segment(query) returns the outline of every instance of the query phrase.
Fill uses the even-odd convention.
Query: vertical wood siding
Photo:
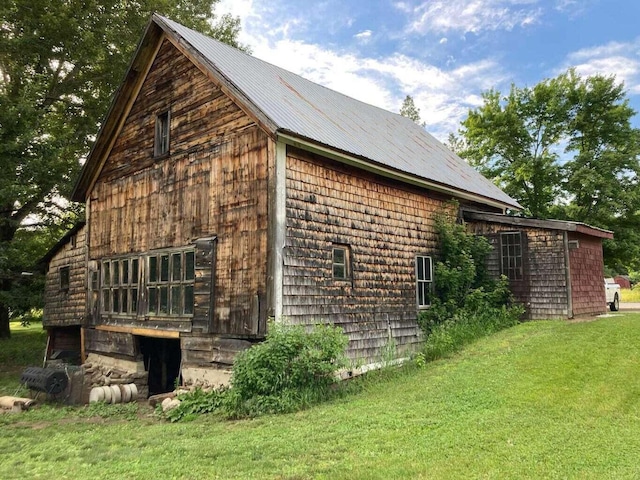
[[[85,286],[86,278],[86,225],[75,234],[75,248],[70,241],[62,246],[50,261],[45,279],[45,286],[44,299],[45,303],[43,321],[43,327],[82,325],[84,321],[86,300],[86,290]],[[60,271],[61,267],[69,267],[69,288],[66,292],[60,289]]]
[[[442,208],[443,200],[418,189],[403,185],[297,150],[289,148],[287,156],[286,242],[284,257],[284,286],[283,313],[286,320],[298,324],[333,323],[342,327],[350,339],[348,354],[354,360],[380,360],[381,349],[393,341],[401,354],[420,340],[417,322],[415,259],[416,254],[435,255],[434,213]],[[332,279],[332,244],[348,245],[351,252],[352,279],[348,281]]]
[[[90,210],[91,228],[89,257],[93,259],[148,252],[155,249],[190,246],[199,238],[218,237],[214,276],[216,297],[211,333],[254,335],[258,333],[258,318],[266,291],[268,136],[183,55],[165,40],[156,58],[99,178],[91,193]],[[159,158],[153,158],[156,115],[170,109],[170,153]],[[112,322],[134,324],[144,319],[112,318]],[[205,286],[210,272],[203,268],[196,271]],[[208,300],[200,295],[200,303],[207,304]],[[203,331],[205,326],[199,323],[196,330]],[[210,252],[204,258],[211,265]]]
[[[569,240],[577,240],[579,244],[578,248],[570,248],[569,253],[572,287],[573,310],[575,315],[592,315],[604,313],[606,309],[606,297],[604,287],[604,276],[602,243],[601,239],[573,232],[569,233]]]
[[[494,248],[488,258],[487,265],[490,272],[496,279],[501,274],[500,255],[500,232],[514,232],[518,231],[522,232],[523,248],[524,276],[523,281],[510,281],[510,287],[516,299],[526,307],[525,319],[566,318],[570,315],[568,308],[566,269],[563,235],[561,231],[536,228],[513,227],[501,224],[493,224],[485,222],[473,222],[468,224],[469,230],[476,234],[486,236]]]

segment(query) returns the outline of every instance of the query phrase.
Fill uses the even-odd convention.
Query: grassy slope
[[[208,416],[190,423],[166,424],[144,416],[128,420],[116,415],[109,420],[80,418],[75,414],[44,409],[1,419],[0,478],[288,478],[640,478],[637,454],[640,449],[640,315],[626,315],[587,323],[535,322],[524,324],[472,345],[453,358],[428,364],[423,370],[407,370],[391,378],[370,379],[362,392],[298,414],[224,423]]]

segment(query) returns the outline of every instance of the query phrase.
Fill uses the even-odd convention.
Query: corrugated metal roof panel
[[[333,148],[424,179],[500,202],[519,209],[518,203],[503,192],[422,128],[409,119],[354,99],[307,80],[300,76],[258,59],[163,17],[158,18],[194,48],[220,73],[239,90],[265,115],[273,121],[277,128]]]

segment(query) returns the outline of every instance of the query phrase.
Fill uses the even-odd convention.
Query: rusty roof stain
[[[263,61],[161,16],[154,15],[154,20],[163,28],[171,31],[197,51],[220,74],[236,88],[260,111],[277,126],[277,131],[286,132],[348,154],[371,161],[412,176],[496,201],[504,206],[519,209],[520,205],[420,126],[407,118],[357,100],[310,81],[298,75]]]

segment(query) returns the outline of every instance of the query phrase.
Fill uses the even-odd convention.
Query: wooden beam
[[[108,331],[112,332],[129,333],[133,335],[149,337],[159,338],[180,339],[180,332],[175,331],[161,330],[133,327],[118,326],[104,325],[99,325],[94,328],[98,330]]]

